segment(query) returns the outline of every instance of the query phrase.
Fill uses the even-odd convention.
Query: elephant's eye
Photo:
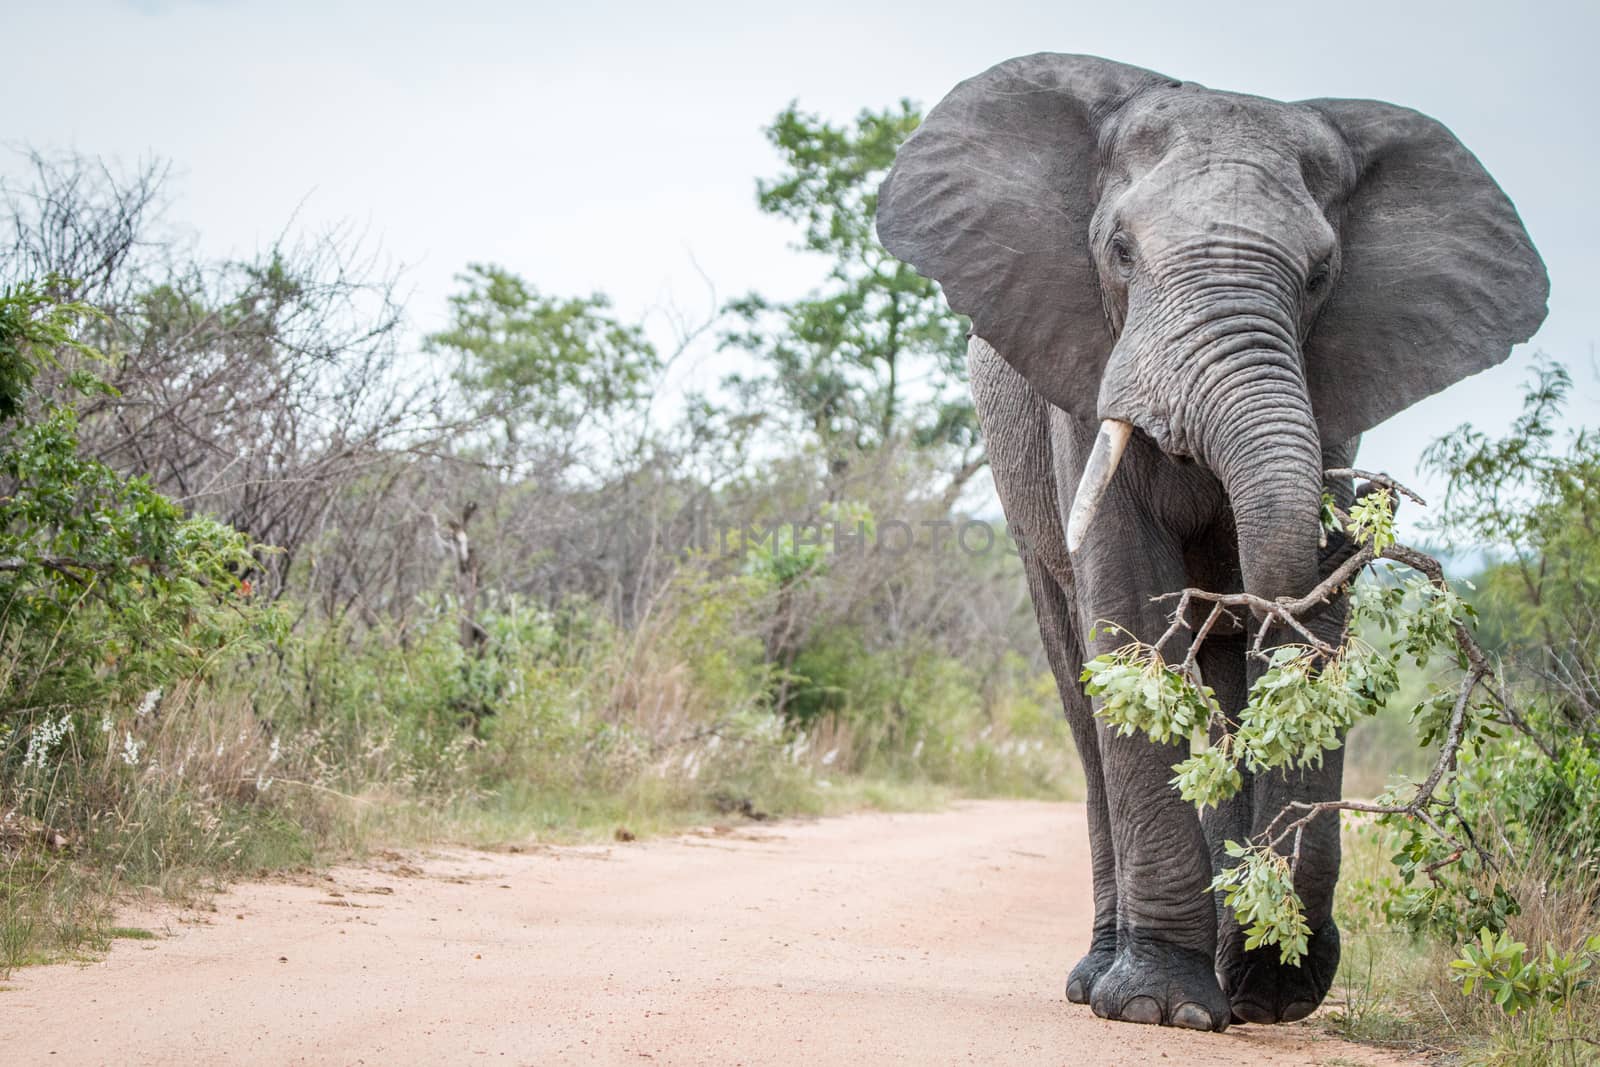
[[[1133,252],[1126,238],[1121,235],[1117,235],[1110,241],[1110,249],[1113,261],[1121,272],[1126,276],[1131,274],[1135,265]]]
[[[1317,293],[1325,287],[1330,279],[1331,271],[1329,264],[1325,261],[1313,269],[1306,282],[1306,288],[1309,293]]]

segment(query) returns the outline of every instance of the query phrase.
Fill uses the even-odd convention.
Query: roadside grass
[[[1340,881],[1336,896],[1336,917],[1341,933],[1341,960],[1336,979],[1318,1019],[1330,1031],[1348,1040],[1397,1048],[1459,1048],[1448,1007],[1461,996],[1447,981],[1442,988],[1434,979],[1448,970],[1443,948],[1390,923],[1382,906],[1393,892],[1397,880],[1390,847],[1382,830],[1365,817],[1343,812]],[[1345,747],[1344,796],[1369,799],[1377,797],[1396,774],[1421,779],[1433,761],[1433,754],[1417,745],[1415,729],[1409,720],[1407,700],[1423,691],[1426,679],[1413,667],[1402,677],[1402,692],[1376,715],[1358,722],[1347,737]]]
[[[928,705],[914,731],[851,729],[832,717],[789,728],[768,713],[743,713],[713,692],[679,696],[680,714],[647,716],[615,704],[613,679],[594,671],[529,671],[530,684],[476,733],[449,716],[351,700],[317,716],[258,685],[179,685],[148,712],[106,709],[62,736],[48,758],[23,765],[28,730],[15,731],[0,758],[0,981],[18,966],[95,958],[117,939],[153,936],[118,924],[117,914],[132,902],[198,903],[233,880],[357,859],[373,849],[451,843],[480,847],[641,839],[707,824],[739,824],[867,810],[933,810],[962,798],[996,796],[1065,799],[1081,796],[1081,775],[1062,720],[1032,705],[1034,695],[1054,693],[1029,679],[1026,695],[985,707],[960,686]]]
[[[1343,837],[1344,857],[1338,901],[1343,953],[1337,979],[1320,1019],[1325,1029],[1346,1039],[1426,1054],[1453,1063],[1491,1067],[1573,1067],[1600,1062],[1600,975],[1589,974],[1589,984],[1563,1005],[1542,1000],[1514,1015],[1499,1007],[1482,989],[1466,997],[1450,965],[1461,951],[1444,936],[1416,933],[1388,919],[1382,905],[1395,891],[1397,879],[1389,859],[1395,848],[1380,827],[1347,818]],[[1548,856],[1525,855],[1502,873],[1522,908],[1505,921],[1508,934],[1528,946],[1531,961],[1549,944],[1561,953],[1580,953],[1586,932],[1593,929],[1595,907],[1600,895],[1593,886],[1567,884],[1562,892],[1549,891],[1555,882]]]
[[[1341,961],[1336,980],[1319,1018],[1328,1030],[1348,1040],[1414,1050],[1455,1051],[1461,1044],[1457,1017],[1461,995],[1449,982],[1447,964],[1453,953],[1390,922],[1382,909],[1395,877],[1384,832],[1367,820],[1346,816],[1342,836],[1343,854],[1340,883],[1336,898],[1336,916],[1341,932]]]
[[[1470,997],[1462,997],[1457,989],[1453,1016],[1458,1032],[1466,1035],[1462,1056],[1465,1063],[1490,1067],[1573,1067],[1600,1064],[1600,974],[1596,974],[1596,955],[1590,954],[1590,966],[1572,997],[1559,1003],[1548,997],[1513,1015],[1498,1007],[1482,987]],[[1514,857],[1503,873],[1521,908],[1506,921],[1506,934],[1527,946],[1528,965],[1540,966],[1547,950],[1581,959],[1585,941],[1596,931],[1596,915],[1600,908],[1600,880],[1593,871],[1576,876],[1569,870],[1559,877],[1556,859],[1547,852],[1533,850]],[[1436,985],[1453,984],[1442,970],[1433,975]]]

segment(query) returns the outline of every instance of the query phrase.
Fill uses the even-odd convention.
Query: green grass
[[[1400,1048],[1433,1047],[1453,1023],[1440,1005],[1437,978],[1441,970],[1440,948],[1388,923],[1382,911],[1384,880],[1392,876],[1389,853],[1375,829],[1346,818],[1340,886],[1336,896],[1336,916],[1341,932],[1341,963],[1320,1019],[1329,1030],[1345,1039]],[[1445,990],[1446,995],[1460,999],[1453,989]]]
[[[1479,994],[1464,997],[1449,968],[1460,952],[1457,946],[1389,924],[1382,913],[1383,879],[1394,877],[1387,861],[1391,850],[1374,828],[1347,823],[1337,908],[1342,940],[1341,965],[1325,1011],[1318,1016],[1324,1028],[1346,1039],[1445,1057],[1447,1062],[1490,1067],[1571,1067],[1600,1063],[1600,990],[1592,986],[1563,1008],[1542,1004],[1513,1017]],[[1520,883],[1516,888],[1524,910],[1509,920],[1508,931],[1536,950],[1547,941],[1570,952],[1594,922],[1583,892],[1546,893],[1551,878],[1534,857],[1521,872],[1507,872]]]

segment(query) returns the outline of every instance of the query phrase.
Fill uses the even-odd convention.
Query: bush
[[[209,519],[189,516],[143,479],[123,477],[79,449],[76,402],[105,390],[82,365],[99,355],[71,338],[88,309],[54,299],[44,285],[25,284],[0,293],[0,380],[6,382],[0,442],[0,855],[7,861],[0,910],[0,971],[23,961],[40,941],[70,948],[96,937],[93,919],[104,898],[80,891],[82,878],[66,860],[73,856],[95,857],[101,870],[135,882],[158,881],[173,868],[198,861],[213,869],[246,870],[264,851],[305,855],[304,838],[294,823],[248,810],[279,755],[246,712],[214,719],[210,677],[262,647],[278,630],[276,613],[253,602],[248,577],[257,560],[244,536]],[[215,737],[220,724],[237,727],[236,736]]]
[[[1393,856],[1393,866],[1350,873],[1341,892],[1344,912],[1365,944],[1387,938],[1415,961],[1408,974],[1387,991],[1395,1003],[1428,993],[1424,1014],[1435,1019],[1442,1010],[1471,1063],[1588,1063],[1600,1038],[1600,1004],[1593,976],[1600,939],[1600,723],[1594,712],[1599,648],[1592,621],[1600,604],[1600,550],[1593,532],[1600,513],[1600,453],[1592,430],[1577,431],[1559,445],[1555,428],[1570,382],[1562,368],[1541,363],[1512,432],[1496,440],[1464,426],[1432,446],[1428,461],[1450,481],[1437,529],[1454,548],[1490,551],[1490,564],[1464,592],[1478,618],[1478,638],[1498,657],[1504,705],[1486,722],[1477,743],[1463,748],[1449,809],[1439,814],[1453,844],[1426,826],[1368,826],[1354,843],[1357,853]],[[1440,702],[1421,702],[1418,719],[1425,730],[1441,721]],[[1467,997],[1445,997],[1452,983]]]

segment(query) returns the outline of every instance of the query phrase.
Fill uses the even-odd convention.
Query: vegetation
[[[1594,535],[1600,511],[1600,456],[1592,428],[1559,436],[1558,418],[1573,383],[1561,367],[1542,363],[1511,432],[1497,439],[1463,426],[1432,446],[1426,461],[1451,478],[1436,530],[1450,545],[1492,548],[1493,560],[1463,593],[1477,613],[1477,638],[1495,652],[1517,718],[1462,758],[1454,795],[1457,824],[1485,846],[1462,854],[1462,863],[1425,872],[1440,856],[1427,836],[1368,826],[1351,841],[1359,853],[1381,860],[1394,854],[1399,873],[1374,862],[1365,873],[1347,878],[1346,908],[1369,951],[1400,962],[1385,989],[1387,1027],[1401,1035],[1444,1032],[1474,1063],[1592,1063],[1600,1053],[1600,951],[1600,789],[1600,718],[1595,700],[1600,555]]]
[[[391,281],[344,235],[271,248],[252,262],[201,262],[164,237],[150,212],[164,177],[158,166],[122,174],[89,160],[32,158],[32,185],[6,192],[12,242],[0,250],[0,976],[17,964],[104,945],[117,896],[144,888],[183,896],[231,875],[303,864],[382,841],[444,836],[473,841],[643,833],[692,821],[935,802],[956,792],[1065,796],[1079,781],[1013,552],[958,507],[961,486],[983,463],[969,417],[943,395],[963,332],[932,286],[887,258],[870,237],[872,191],[917,115],[903,105],[841,131],[789,109],[772,128],[785,172],[759,189],[763,207],[800,224],[821,276],[817,296],[788,308],[749,297],[679,340],[715,329],[758,370],[668,416],[649,403],[672,358],[602,295],[546,295],[504,266],[472,265],[461,277],[446,326],[413,352]],[[820,416],[815,382],[834,373],[847,379],[845,405]]]

